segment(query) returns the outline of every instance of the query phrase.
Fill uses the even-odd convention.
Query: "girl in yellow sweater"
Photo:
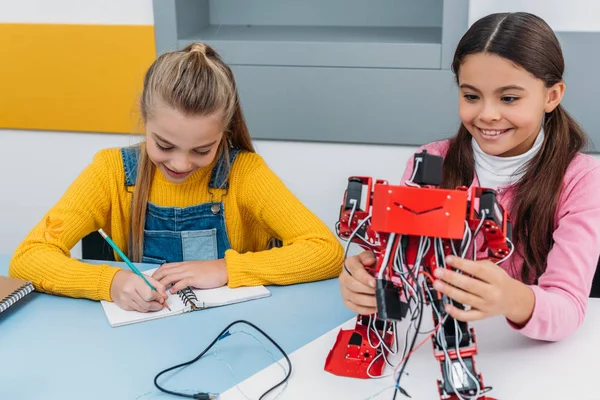
[[[141,103],[141,113],[145,129],[145,141],[136,147],[101,150],[58,202],[29,234],[16,251],[10,264],[9,275],[33,281],[36,290],[68,296],[112,301],[127,310],[150,311],[161,309],[169,286],[172,293],[187,286],[210,288],[226,285],[233,287],[269,284],[283,285],[332,278],[340,273],[344,250],[330,230],[293,195],[255,152],[240,106],[234,76],[213,49],[201,43],[195,43],[180,51],[163,54],[154,62],[145,75]],[[154,293],[137,275],[128,270],[105,265],[87,264],[71,258],[69,250],[83,237],[102,227],[133,261],[162,265],[149,280],[159,291]],[[282,240],[284,246],[267,250],[271,238]]]

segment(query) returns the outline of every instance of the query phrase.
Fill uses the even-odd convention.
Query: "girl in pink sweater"
[[[586,135],[560,104],[566,87],[563,81],[564,61],[560,45],[552,29],[539,17],[526,13],[501,13],[486,16],[473,24],[458,44],[452,65],[459,88],[459,115],[462,122],[456,136],[449,140],[429,144],[419,149],[444,157],[442,187],[474,186],[496,189],[500,203],[512,216],[514,252],[511,258],[499,266],[488,260],[473,261],[448,256],[447,264],[464,272],[459,274],[448,269],[436,269],[436,289],[453,299],[471,307],[465,311],[449,305],[445,310],[458,320],[471,321],[502,315],[513,328],[534,339],[556,341],[573,333],[583,321],[592,281],[600,253],[600,162],[580,152],[586,146]],[[339,278],[345,304],[353,311],[365,315],[376,312],[375,279],[363,269],[375,261],[371,253],[365,252],[345,260],[345,268]],[[409,160],[402,182],[411,178],[413,161]]]

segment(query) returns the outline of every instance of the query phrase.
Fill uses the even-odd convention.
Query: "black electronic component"
[[[388,320],[401,321],[406,315],[409,308],[408,303],[401,301],[400,296],[400,289],[394,286],[392,282],[381,279],[377,279],[376,294],[378,315],[381,320],[390,321]]]
[[[421,185],[428,185],[439,186],[442,181],[442,177],[443,157],[429,154],[425,151],[421,153],[417,153],[414,157],[413,172],[414,176],[412,180],[415,183]]]
[[[479,213],[480,217],[485,211],[485,220],[491,220],[495,222],[498,227],[502,227],[503,219],[503,215],[498,205],[496,192],[492,190],[485,190],[480,197],[479,206]]]
[[[355,346],[360,347],[362,344],[363,338],[358,332],[354,332],[351,336],[348,343],[349,346]]]
[[[357,320],[360,324],[368,327],[370,322],[370,315],[360,315],[360,313],[357,317]]]
[[[356,178],[349,178],[348,183],[345,199],[344,210],[352,210],[354,207],[356,211],[362,210],[360,208],[361,203],[362,195],[363,184],[360,179]]]
[[[463,357],[462,362],[458,359],[452,359],[449,363],[443,362],[442,364],[443,390],[446,394],[452,394],[457,392],[463,395],[474,395],[477,390],[477,387],[479,382],[474,380],[473,378],[477,379],[477,375],[474,370],[473,360],[472,357]]]
[[[358,229],[357,231],[357,235],[361,237],[366,239],[366,231],[367,229],[366,224],[362,224]]]
[[[446,348],[455,348],[457,345],[457,339],[460,338],[459,347],[469,346],[471,343],[471,335],[468,329],[466,322],[456,320],[457,327],[455,324],[455,319],[448,315],[440,329],[443,329],[444,334],[444,338],[446,342]],[[443,300],[437,298],[436,293],[433,292],[434,299],[433,303],[437,310],[441,311],[442,319],[445,314]],[[440,351],[445,347],[439,341],[438,336],[434,334],[433,338],[435,347]],[[460,303],[450,300],[451,304],[455,307],[464,310],[464,306]],[[439,322],[438,316],[434,312],[434,323],[436,327]]]

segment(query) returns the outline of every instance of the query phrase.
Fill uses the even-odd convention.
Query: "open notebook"
[[[226,286],[213,289],[196,289],[186,288],[174,294],[167,292],[169,296],[167,303],[171,309],[171,312],[166,308],[155,312],[143,313],[135,311],[125,311],[113,302],[100,301],[111,326],[116,327],[141,322],[157,319],[203,309],[227,305],[262,298],[270,296],[270,292],[263,286],[249,287],[242,287],[233,289]],[[149,277],[156,269],[145,271],[142,272]]]

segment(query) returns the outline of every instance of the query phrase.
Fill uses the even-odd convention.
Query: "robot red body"
[[[484,394],[488,391],[475,367],[474,357],[477,353],[476,337],[473,329],[445,313],[444,304],[450,303],[459,308],[464,306],[436,292],[433,287],[434,271],[437,267],[446,268],[444,257],[452,253],[464,258],[475,258],[478,251],[487,250],[487,258],[494,262],[501,263],[512,255],[511,224],[509,216],[496,200],[496,194],[493,190],[479,187],[448,189],[440,189],[442,158],[424,152],[415,155],[414,173],[407,185],[395,186],[381,180],[374,181],[369,177],[350,177],[336,229],[339,237],[374,253],[377,262],[367,271],[378,280],[376,291],[378,313],[370,316],[358,315],[354,329],[340,331],[325,363],[325,371],[338,375],[365,379],[381,376],[388,361],[394,341],[398,350],[395,322],[403,320],[411,312],[411,324],[417,313],[420,325],[424,303],[432,307],[433,313],[434,331],[431,335],[434,354],[441,364],[441,377],[438,381],[438,391],[441,399],[460,400],[494,400]],[[407,396],[399,384],[404,368],[414,348],[418,325],[410,348],[405,347],[396,380],[396,389]],[[479,233],[483,234],[483,246],[477,246],[475,239]]]

